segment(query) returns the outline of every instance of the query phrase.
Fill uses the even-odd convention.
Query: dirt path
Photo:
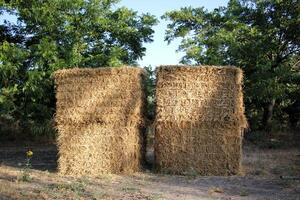
[[[108,175],[102,176],[95,178],[76,178],[59,176],[55,173],[56,165],[56,157],[57,151],[54,145],[31,146],[34,153],[32,161],[32,168],[29,179],[24,181],[24,173],[22,172],[24,161],[24,154],[28,147],[24,146],[5,146],[0,147],[0,199],[96,199],[141,199],[156,200],[160,199],[181,200],[185,199],[189,200],[208,199],[240,199],[244,200],[249,199],[300,199],[300,180],[284,180],[280,179],[281,175],[287,176],[300,177],[300,151],[296,149],[276,150],[260,150],[250,146],[246,146],[244,152],[244,160],[245,176],[219,177],[172,176],[152,173],[148,171],[141,173],[137,173],[130,176]]]

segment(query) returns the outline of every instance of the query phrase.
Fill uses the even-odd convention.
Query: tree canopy
[[[157,19],[149,13],[141,14],[125,7],[117,7],[118,0],[0,0],[0,15],[14,16],[16,20],[5,20],[0,23],[0,132],[5,133],[5,124],[22,131],[37,134],[44,134],[51,125],[55,108],[54,85],[51,74],[58,69],[77,67],[91,67],[133,65],[144,56],[146,48],[142,44],[152,42],[153,32],[153,26],[157,23]],[[198,65],[234,65],[242,68],[245,73],[245,96],[246,112],[252,129],[269,129],[275,126],[290,126],[295,127],[300,125],[300,13],[300,0],[229,0],[227,7],[220,7],[210,11],[201,8],[186,7],[166,13],[161,17],[169,22],[166,32],[165,39],[169,43],[178,38],[182,41],[177,49],[186,53],[180,62],[185,64]],[[154,76],[150,68],[145,68],[150,72],[150,76],[147,80],[147,89],[149,93],[149,116],[153,118]]]
[[[152,42],[152,37],[154,32],[152,28],[157,22],[154,16],[149,14],[140,14],[125,7],[117,7],[118,0],[20,0],[8,0],[0,2],[1,6],[0,13],[17,17],[17,22],[5,20],[0,26],[0,116],[2,120],[11,120],[18,123],[24,130],[30,128],[31,124],[42,124],[47,120],[51,119],[54,113],[55,105],[53,81],[51,77],[53,72],[58,69],[74,67],[92,67],[130,65],[135,65],[137,60],[143,57],[146,50],[142,43]]]
[[[288,116],[292,119],[299,115],[300,109],[299,105],[300,99],[299,86],[300,76],[299,72],[300,34],[300,4],[298,0],[267,0],[263,1],[253,0],[230,0],[227,7],[220,7],[210,12],[206,10],[202,7],[198,8],[186,7],[176,11],[167,12],[162,18],[170,21],[169,22],[165,37],[166,41],[171,42],[176,38],[181,38],[181,43],[178,50],[186,53],[181,62],[186,64],[209,65],[232,65],[242,67],[245,73],[245,97],[247,113],[251,125],[255,128],[258,123],[263,127],[270,127],[274,109],[278,121],[283,119],[284,117]],[[289,113],[291,106],[293,111]]]

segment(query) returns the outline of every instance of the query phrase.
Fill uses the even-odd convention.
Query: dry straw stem
[[[128,173],[139,171],[144,160],[144,149],[145,103],[144,82],[145,74],[144,70],[140,68],[128,67],[122,67],[118,68],[107,68],[87,69],[79,68],[59,70],[54,75],[56,87],[56,116],[55,116],[58,132],[57,142],[59,151],[58,168],[61,174],[74,176],[87,175],[96,176],[105,173]]]
[[[157,69],[156,108],[155,131],[155,158],[156,166],[159,171],[178,174],[185,174],[196,173],[202,175],[227,175],[238,174],[241,169],[242,131],[248,125],[244,113],[243,97],[242,86],[243,74],[241,69],[234,67],[202,66],[197,67],[185,66],[162,66]]]

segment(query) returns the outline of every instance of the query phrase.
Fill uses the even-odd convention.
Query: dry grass
[[[59,154],[58,167],[61,174],[70,175],[87,175],[96,176],[105,173],[130,173],[139,171],[144,160],[144,116],[145,98],[143,82],[144,76],[144,71],[140,68],[124,67],[120,68],[78,69],[59,70],[55,74],[57,104],[56,109],[56,118],[58,133],[58,137],[57,141],[59,149]]]
[[[195,67],[181,66],[162,66],[157,69],[156,99],[157,103],[156,109],[155,132],[155,158],[156,166],[159,171],[178,174],[193,174],[197,173],[203,175],[229,175],[240,173],[241,153],[242,129],[246,127],[247,122],[244,113],[242,86],[243,73],[241,69],[234,67],[221,67],[207,66]]]
[[[300,181],[294,180],[287,181],[280,179],[280,175],[299,176],[300,160],[300,153],[299,149],[278,149],[262,150],[252,146],[246,146],[244,150],[244,158],[243,163],[245,170],[245,177],[234,176],[226,177],[176,176],[148,173],[137,173],[130,175],[101,175],[96,178],[88,177],[75,178],[68,176],[63,176],[56,173],[32,169],[30,172],[31,180],[28,182],[19,181],[22,174],[22,168],[10,167],[14,164],[10,158],[14,156],[15,166],[24,159],[26,150],[25,147],[22,155],[18,153],[21,147],[16,147],[15,150],[11,147],[8,149],[1,145],[0,150],[0,193],[0,200],[25,199],[89,199],[116,200],[120,199],[137,200],[180,200],[185,199],[189,200],[210,199],[239,199],[243,200],[248,199],[281,199],[290,200],[299,198],[300,186]],[[39,167],[38,163],[44,163],[49,162],[49,152],[57,153],[48,146],[41,146],[39,147],[34,147],[33,168]],[[48,150],[46,155],[40,153],[46,148]],[[6,159],[2,156],[6,154]]]
[[[259,176],[263,176],[273,178],[281,176],[291,176],[300,177],[300,152],[294,147],[290,149],[262,149],[264,150],[259,149],[254,146],[247,145],[245,148],[244,157],[244,173],[247,175]]]

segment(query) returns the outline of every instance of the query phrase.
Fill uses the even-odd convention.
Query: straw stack
[[[58,136],[57,140],[59,152],[58,167],[60,173],[67,175],[89,175],[94,176],[105,173],[128,173],[140,170],[144,159],[144,109],[145,98],[143,82],[144,76],[144,71],[139,68],[122,67],[120,68],[76,69],[59,70],[55,73],[56,93],[57,104],[56,105],[56,120],[58,132]]]
[[[199,67],[177,66],[162,66],[157,69],[156,107],[155,134],[155,160],[157,169],[163,172],[178,174],[183,174],[196,173],[202,175],[230,175],[239,173],[241,168],[242,131],[247,125],[246,119],[244,113],[242,86],[243,72],[238,68],[230,67],[203,66]]]

